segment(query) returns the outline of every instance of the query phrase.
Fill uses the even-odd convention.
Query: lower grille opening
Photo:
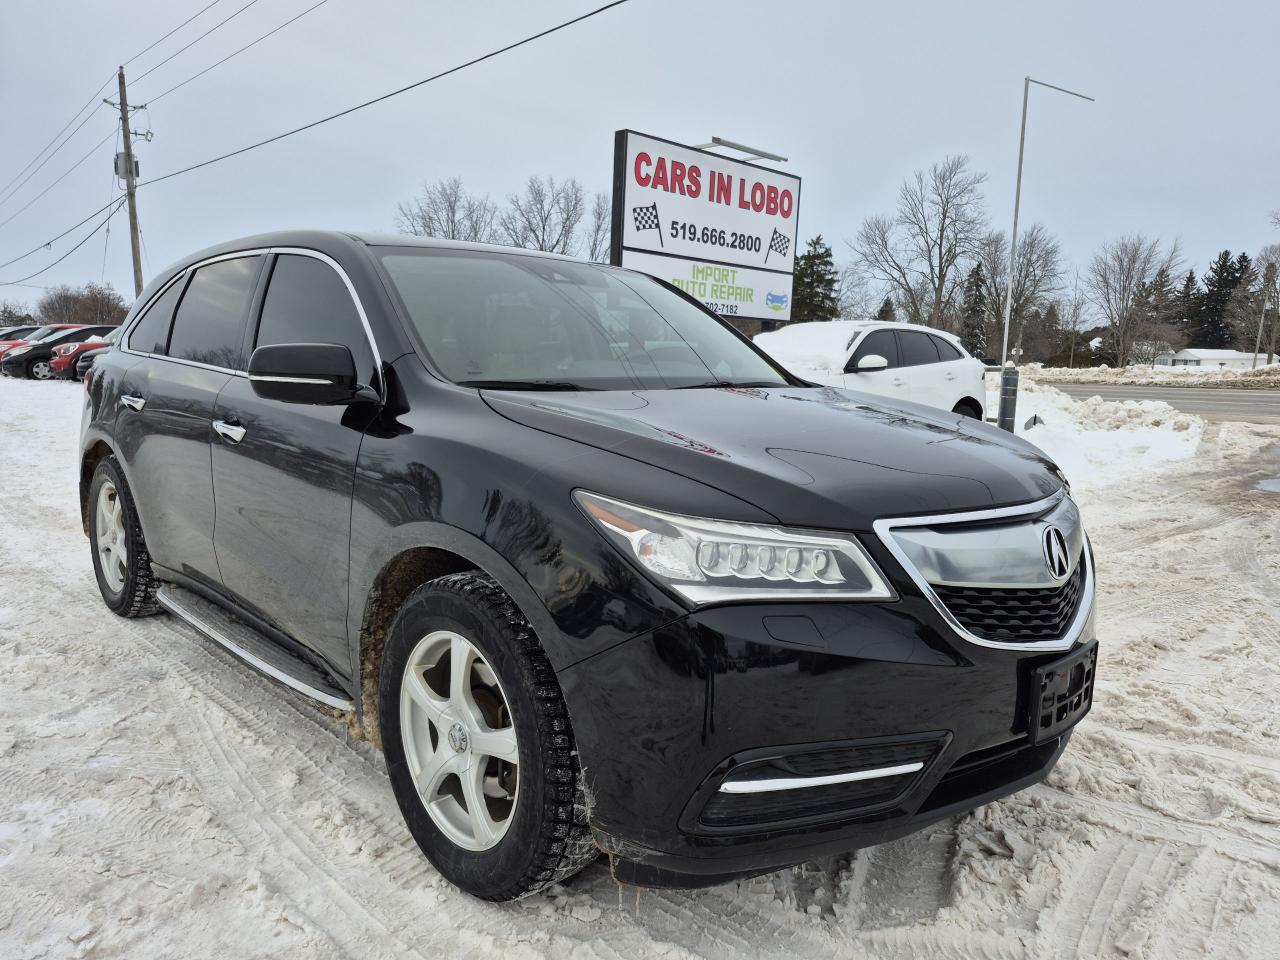
[[[715,830],[757,830],[783,826],[791,827],[864,814],[893,803],[924,775],[946,741],[946,734],[933,734],[922,737],[804,750],[742,762],[721,782],[726,785],[767,786],[772,782],[870,772],[905,767],[918,767],[901,773],[831,784],[794,786],[757,792],[727,792],[717,789],[709,795],[697,818],[697,825]]]
[[[921,813],[941,808],[982,794],[1018,780],[1043,768],[1060,745],[1060,736],[1031,747],[1027,737],[1015,741],[967,754],[955,762],[934,788],[919,809]]]

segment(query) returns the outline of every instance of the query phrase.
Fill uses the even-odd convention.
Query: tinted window
[[[368,385],[374,383],[374,357],[353,300],[344,282],[331,266],[315,258],[296,255],[281,255],[276,262],[266,294],[255,346],[291,343],[325,343],[346,345],[351,349],[361,383]]]
[[[892,330],[878,330],[869,334],[862,340],[850,362],[849,371],[856,370],[858,362],[866,355],[878,355],[884,357],[888,362],[888,367],[893,368],[899,366],[899,360],[897,344]]]
[[[170,339],[168,354],[173,357],[231,369],[241,368],[242,340],[249,306],[263,259],[260,255],[215,262],[196,270],[179,305]]]
[[[153,301],[131,331],[128,341],[129,348],[137,352],[163,354],[166,350],[173,313],[184,284],[181,278],[172,284],[158,297]]]
[[[939,355],[933,339],[928,334],[912,331],[899,331],[898,335],[902,357],[902,366],[911,366],[935,363],[939,361]]]
[[[933,337],[934,343],[939,355],[941,361],[945,362],[963,359],[963,357],[959,350],[950,342],[940,337]]]
[[[432,249],[387,248],[381,259],[428,353],[448,378],[464,384],[484,385],[529,383],[598,389],[658,389],[715,383],[785,385],[787,380],[764,359],[704,309],[648,277],[598,265],[532,256]]]
[[[65,343],[70,342],[82,342],[94,336],[101,336],[109,332],[112,328],[104,326],[95,326],[93,327],[86,327],[70,331],[64,336],[50,339]]]

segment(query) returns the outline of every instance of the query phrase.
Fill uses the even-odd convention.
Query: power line
[[[10,199],[46,165],[87,122],[93,118],[95,114],[91,112],[86,114],[80,122],[53,150],[10,190],[0,198],[0,206]]]
[[[0,281],[0,286],[5,286],[22,284],[29,280],[46,272],[64,260],[79,249],[101,230],[120,209],[124,206],[125,200],[121,199],[105,218],[101,220],[95,228],[61,256],[44,267],[28,275],[13,281]]]
[[[1,195],[36,162],[81,115],[87,109],[96,104],[99,96],[116,77],[114,73],[96,90],[93,95],[34,157],[9,181],[0,190]]]
[[[99,141],[85,154],[70,167],[50,183],[39,193],[34,196],[23,206],[0,222],[0,227],[5,226],[31,206],[82,164],[104,144],[118,134],[118,129],[114,129]]]
[[[101,84],[89,99],[53,137],[17,174],[0,189],[0,203],[4,202],[12,192],[9,188],[30,169],[61,136],[88,109],[96,105],[100,95],[116,78],[114,71],[105,82]],[[222,0],[214,0],[199,11],[125,62],[130,63],[164,41]],[[33,176],[83,125],[87,118],[75,130],[56,147],[32,173]],[[13,189],[18,189],[30,179],[29,176]]]
[[[123,62],[122,66],[126,66],[152,49],[196,19],[206,11],[222,0],[212,0],[212,1],[164,35],[133,56]]]
[[[306,124],[229,152],[142,182],[139,187],[161,182],[239,155],[311,129],[366,108],[488,60],[572,26],[630,1],[628,0],[611,0],[613,1],[581,15],[423,79]]]
[[[141,106],[148,106],[205,74],[292,24],[329,1],[330,0],[321,0],[271,30],[177,84],[150,98]]]
[[[611,0],[613,1],[573,18],[433,75],[299,127],[238,149],[139,183],[138,187],[165,181],[278,141],[363,109],[458,72],[565,29],[629,2],[629,0]],[[0,264],[1,269],[20,261],[48,247],[89,221],[112,205],[113,201],[95,210],[76,224],[18,256]],[[118,203],[109,216],[113,216],[120,208]],[[9,284],[22,281],[8,281]]]
[[[135,84],[153,72],[171,61],[197,43],[260,1],[258,0],[250,0],[246,4],[184,46],[180,48],[168,57],[153,66],[134,79]]]

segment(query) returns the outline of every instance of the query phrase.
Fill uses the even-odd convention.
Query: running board
[[[354,709],[354,702],[320,670],[286,651],[221,607],[190,591],[169,583],[163,583],[157,590],[156,599],[163,608],[259,671],[300,693],[332,708],[349,711]]]

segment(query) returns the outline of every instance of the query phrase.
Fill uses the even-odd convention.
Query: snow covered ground
[[[447,886],[419,854],[401,823],[378,754],[336,721],[167,618],[119,621],[101,606],[77,513],[75,457],[81,390],[76,384],[0,381],[0,860],[0,958],[334,958],[551,957],[575,960],[817,958],[1271,958],[1280,939],[1280,520],[1280,430],[1241,424],[1175,426],[1169,414],[1098,407],[1088,419],[1109,426],[1078,429],[1079,412],[1053,391],[1028,393],[1021,414],[1039,404],[1047,424],[1027,434],[1063,459],[1076,485],[1097,555],[1103,652],[1096,706],[1048,783],[912,837],[854,855],[696,893],[620,890],[599,864],[566,886],[508,907],[479,903]],[[1184,455],[1153,460],[1120,455],[1138,441],[1164,452],[1166,440]]]

